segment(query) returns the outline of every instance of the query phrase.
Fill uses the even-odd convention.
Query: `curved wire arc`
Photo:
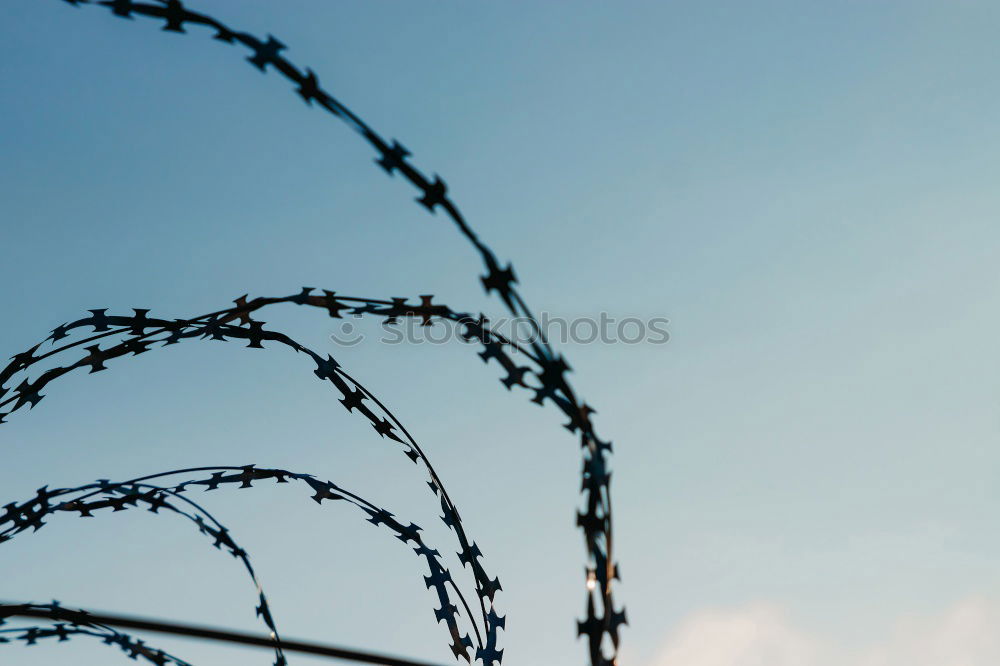
[[[104,0],[96,4],[108,7],[113,14],[125,18],[141,16],[163,20],[165,31],[185,32],[185,24],[208,26],[216,31],[215,38],[223,42],[240,44],[253,52],[246,60],[263,72],[270,66],[298,87],[296,91],[307,104],[315,103],[345,122],[369,142],[380,155],[375,161],[390,174],[398,172],[421,192],[418,202],[433,213],[440,207],[480,254],[488,273],[480,278],[487,293],[496,293],[512,313],[528,318],[537,335],[530,345],[543,366],[543,392],[535,398],[541,404],[547,396],[555,401],[554,388],[561,390],[570,403],[563,409],[571,411],[569,429],[580,434],[584,457],[583,491],[585,510],[578,515],[578,525],[584,532],[591,564],[588,570],[588,603],[586,620],[578,624],[579,634],[588,636],[591,663],[595,666],[616,661],[620,626],[626,623],[624,611],[615,611],[612,595],[612,581],[619,577],[612,558],[611,511],[607,457],[611,446],[598,439],[590,424],[589,416],[593,410],[577,401],[563,374],[570,369],[563,358],[552,351],[531,311],[514,285],[517,281],[511,265],[502,268],[494,254],[470,227],[447,192],[447,184],[436,174],[433,182],[407,160],[410,153],[394,139],[391,146],[358,116],[320,87],[315,73],[309,69],[301,71],[280,53],[287,47],[269,34],[265,41],[247,33],[232,30],[214,18],[188,10],[179,0],[162,0],[158,3],[135,2],[131,0]],[[606,657],[602,646],[606,637],[611,643],[611,657]],[[64,0],[73,5],[94,4],[87,0]]]
[[[10,503],[0,515],[0,544],[29,529],[36,531],[45,525],[45,517],[59,512],[78,513],[80,517],[92,517],[95,511],[109,509],[116,513],[144,503],[154,514],[160,509],[172,510],[193,522],[203,534],[215,539],[216,548],[224,548],[242,561],[257,588],[260,604],[256,611],[270,631],[275,643],[277,665],[285,664],[280,640],[265,595],[245,550],[238,545],[224,525],[198,503],[182,495],[190,487],[202,487],[208,491],[235,485],[242,489],[251,488],[254,481],[273,479],[278,483],[297,481],[306,483],[316,494],[311,498],[319,504],[324,500],[344,500],[368,514],[368,522],[385,527],[404,543],[414,542],[413,553],[425,559],[430,575],[424,578],[426,586],[435,589],[442,607],[434,612],[438,622],[445,621],[453,640],[452,652],[469,660],[466,649],[474,646],[466,633],[463,637],[458,626],[459,609],[452,604],[447,588],[451,588],[459,598],[470,622],[475,629],[474,617],[465,597],[441,561],[438,551],[427,546],[420,535],[421,527],[412,523],[406,525],[398,521],[393,514],[354,493],[329,482],[318,481],[311,475],[247,465],[191,468],[154,474],[114,483],[104,480],[73,488],[39,489],[33,498],[20,504]],[[192,472],[212,472],[210,477],[189,479],[164,488],[147,482]],[[196,509],[199,515],[191,515],[171,505],[165,495],[184,501]],[[492,638],[503,625],[503,619],[493,617],[488,628]],[[476,628],[478,646],[481,650],[483,645]],[[214,529],[206,523],[206,519],[217,525]]]
[[[482,555],[474,544],[470,544],[456,507],[446,493],[442,482],[418,444],[402,427],[398,418],[379,401],[374,401],[386,416],[379,416],[364,403],[365,397],[374,395],[344,371],[332,357],[323,358],[286,335],[263,329],[263,322],[251,320],[249,311],[280,302],[308,302],[306,288],[298,295],[274,299],[257,299],[248,305],[239,305],[245,298],[237,299],[238,307],[223,311],[223,315],[203,315],[189,320],[148,318],[148,310],[136,310],[133,316],[107,315],[105,310],[93,310],[90,317],[57,327],[50,339],[54,342],[69,336],[69,332],[86,325],[106,336],[129,331],[135,333],[124,342],[102,350],[97,346],[87,347],[88,355],[75,363],[47,370],[33,383],[25,380],[3,404],[16,401],[13,412],[29,403],[33,407],[42,396],[37,392],[50,382],[76,369],[89,367],[91,373],[106,369],[105,363],[117,357],[148,352],[148,347],[157,342],[167,345],[198,337],[224,341],[228,338],[248,340],[252,348],[262,348],[265,340],[275,341],[311,357],[317,367],[313,374],[322,380],[328,380],[342,393],[341,403],[350,411],[358,410],[380,435],[404,445],[407,456],[414,462],[422,461],[430,476],[429,487],[436,496],[440,495],[444,523],[458,536],[461,547],[459,555],[464,564],[471,566],[480,600],[480,606],[488,644],[493,646],[495,660],[503,651],[495,651],[495,633],[489,629],[497,621],[491,605],[495,594],[501,588],[498,580],[489,578],[478,559]],[[13,362],[0,372],[0,381],[4,381],[51,356],[52,352],[34,357],[37,346],[26,353],[15,356]],[[407,310],[403,299],[396,299],[399,303],[381,311],[378,304],[364,306],[386,316]],[[94,340],[92,336],[86,340],[66,344],[54,351],[65,351]],[[226,323],[238,320],[247,322],[246,329]],[[394,422],[404,433],[405,441],[395,433]],[[166,340],[153,337],[168,332]],[[488,612],[484,601],[488,597],[491,607]],[[491,648],[484,647],[485,655],[491,655]],[[441,311],[439,306],[432,306],[433,311]],[[0,396],[5,391],[0,383]],[[28,385],[32,393],[26,393]]]

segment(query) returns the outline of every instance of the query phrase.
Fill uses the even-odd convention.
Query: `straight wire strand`
[[[88,612],[84,615],[90,623],[120,628],[147,631],[185,637],[210,639],[244,645],[271,649],[275,648],[275,639],[254,634],[138,617]],[[284,651],[323,656],[357,663],[376,664],[384,666],[444,666],[439,664],[321,644],[282,638],[280,644]],[[48,619],[52,618],[51,612],[43,609],[24,608],[10,613],[7,617],[24,617]]]

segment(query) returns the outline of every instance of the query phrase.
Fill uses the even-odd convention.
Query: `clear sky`
[[[426,173],[440,173],[467,217],[503,259],[512,259],[532,306],[561,317],[668,317],[668,345],[566,345],[577,388],[598,411],[598,430],[616,443],[614,491],[622,599],[630,613],[623,651],[625,666],[985,666],[1000,661],[1000,491],[1000,369],[996,350],[1000,192],[1000,6],[990,2],[360,2],[203,0],[190,5],[258,35],[273,34],[338,97],[386,135],[400,139]],[[479,260],[446,220],[413,205],[413,189],[372,165],[373,152],[342,124],[301,102],[282,79],[247,66],[244,51],[194,29],[186,37],[55,0],[19,0],[0,8],[2,352],[19,353],[88,309],[146,307],[165,317],[183,317],[219,309],[240,295],[285,295],[305,284],[373,298],[432,293],[457,309],[502,313],[478,288]],[[55,384],[35,411],[15,414],[0,432],[0,504],[30,497],[40,485],[65,486],[200,464],[276,466],[330,477],[423,526],[438,549],[452,551],[421,477],[399,451],[341,408],[303,360],[286,351],[190,342]],[[265,319],[337,359],[383,398],[428,451],[504,590],[499,603],[508,615],[505,664],[582,664],[573,621],[583,613],[582,542],[573,524],[580,455],[559,414],[502,389],[497,374],[464,346],[333,345],[336,321],[286,307]],[[314,505],[300,489],[211,494],[206,502],[250,551],[284,634],[448,662],[447,633],[435,624],[419,560],[347,508]],[[63,517],[0,548],[1,598],[40,600],[255,630],[253,590],[236,564],[177,519],[128,512],[84,521]],[[70,650],[96,664],[116,659],[99,646],[4,648],[3,664],[65,664]],[[193,663],[251,664],[244,651],[150,637]]]

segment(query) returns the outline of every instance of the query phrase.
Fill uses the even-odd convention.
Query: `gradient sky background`
[[[669,345],[568,345],[578,391],[599,410],[598,430],[616,442],[614,489],[622,600],[630,612],[622,663],[649,666],[982,666],[1000,661],[1000,614],[998,280],[1000,137],[1000,5],[988,2],[352,2],[203,0],[191,5],[257,35],[272,33],[337,96],[387,136],[401,139],[424,171],[443,175],[462,210],[502,259],[512,259],[532,307],[560,316],[670,317]],[[247,66],[242,49],[212,41],[205,30],[182,36],[53,0],[19,0],[0,9],[2,327],[0,349],[18,353],[87,309],[147,307],[169,318],[213,311],[240,295],[285,295],[305,284],[373,298],[431,293],[456,308],[502,313],[478,287],[479,260],[448,223],[413,204],[411,187],[374,167],[372,151],[342,124],[301,102],[282,79]],[[199,464],[279,466],[331,478],[423,526],[436,548],[452,550],[421,477],[399,450],[342,409],[294,353],[191,342],[55,384],[35,411],[18,413],[1,429],[0,504],[30,497],[40,485],[65,486]],[[557,413],[501,389],[497,372],[460,345],[334,347],[335,320],[286,307],[266,321],[331,354],[382,397],[429,452],[504,589],[506,663],[563,666],[584,661],[573,622],[583,612],[582,543],[573,523],[579,479],[578,447]],[[205,500],[250,550],[284,634],[449,662],[447,632],[435,623],[419,560],[345,506],[316,507],[300,489],[267,488],[251,493],[221,492]],[[0,548],[1,595],[256,630],[253,590],[238,566],[177,519],[130,512],[83,521],[64,518]],[[3,664],[107,663],[119,657],[85,644],[4,649]],[[150,641],[198,664],[268,663],[269,655],[151,636]]]

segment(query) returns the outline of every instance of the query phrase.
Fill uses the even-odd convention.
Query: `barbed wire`
[[[119,648],[125,655],[134,660],[141,659],[156,666],[193,666],[191,664],[159,649],[152,648],[143,641],[96,622],[83,611],[62,607],[57,601],[50,604],[0,604],[0,628],[5,625],[9,618],[27,614],[49,616],[54,626],[48,627],[31,626],[0,629],[0,644],[12,644],[19,643],[25,646],[34,646],[48,639],[55,639],[59,642],[66,642],[76,637],[89,637],[98,639],[105,645]]]
[[[435,610],[436,621],[446,623],[453,642],[451,648],[454,654],[470,661],[468,649],[476,646],[478,658],[496,647],[498,632],[504,625],[504,619],[491,610],[487,620],[485,644],[481,638],[469,605],[437,550],[429,547],[420,534],[422,528],[415,524],[402,522],[393,513],[330,481],[322,481],[309,474],[246,465],[190,468],[159,473],[115,483],[104,480],[72,488],[39,489],[34,497],[22,503],[9,503],[0,514],[0,544],[30,530],[37,531],[45,525],[45,518],[54,514],[71,513],[83,518],[93,517],[96,512],[108,509],[115,513],[143,505],[154,514],[164,509],[185,517],[202,533],[213,539],[215,548],[224,550],[242,562],[257,590],[259,604],[255,610],[275,640],[276,666],[282,666],[286,663],[276,625],[263,589],[250,562],[248,552],[237,543],[229,530],[201,505],[182,494],[195,487],[210,491],[226,487],[252,488],[254,482],[272,479],[279,484],[298,482],[308,485],[313,494],[311,498],[319,505],[325,500],[340,500],[355,506],[367,515],[367,522],[387,529],[406,545],[412,543],[413,553],[425,559],[429,575],[424,578],[426,588],[435,590],[441,607]],[[462,635],[459,625],[460,609],[452,603],[449,587],[457,596],[476,634],[475,646],[468,634]],[[148,483],[195,472],[211,474],[203,478],[192,478],[166,486]],[[194,511],[189,513],[170,503],[170,497],[187,503]]]
[[[317,76],[309,67],[302,71],[282,55],[285,45],[269,34],[266,40],[233,29],[213,18],[190,10],[177,0],[148,3],[129,0],[63,0],[72,6],[99,4],[121,18],[147,17],[164,21],[163,30],[184,33],[186,26],[203,26],[215,30],[215,40],[244,46],[252,52],[245,59],[261,71],[275,70],[296,86],[295,92],[308,104],[318,106],[345,122],[377,151],[376,163],[389,174],[399,173],[420,192],[417,202],[432,213],[442,209],[480,255],[487,273],[480,278],[486,293],[496,295],[513,315],[529,320],[534,332],[528,347],[536,369],[530,370],[539,383],[533,387],[523,382],[528,371],[502,351],[504,344],[493,334],[483,339],[485,362],[495,357],[508,374],[503,380],[507,387],[525,386],[536,392],[533,401],[542,405],[547,398],[556,403],[569,418],[566,428],[579,435],[584,455],[582,480],[583,508],[577,515],[577,524],[583,532],[590,562],[586,570],[587,594],[586,618],[578,624],[578,634],[587,637],[591,665],[602,666],[617,663],[620,625],[627,623],[624,611],[615,609],[612,587],[620,573],[613,559],[612,514],[608,458],[612,446],[596,436],[590,418],[594,410],[578,400],[564,374],[571,370],[563,357],[552,350],[533,314],[514,285],[518,282],[510,262],[503,268],[491,249],[473,231],[448,193],[447,185],[436,173],[432,181],[409,161],[410,152],[396,140],[388,141],[319,85]],[[433,469],[409,434],[377,399],[340,369],[330,356],[324,359],[282,334],[264,331],[261,323],[241,320],[240,327],[223,320],[224,311],[198,319],[193,329],[175,322],[158,323],[167,345],[197,335],[218,340],[230,337],[248,340],[250,348],[261,346],[264,340],[276,341],[313,356],[318,377],[329,380],[343,393],[342,401],[349,411],[356,409],[371,421],[379,435],[402,442],[413,462],[422,460],[431,474],[430,489],[440,495],[446,523],[451,519],[462,544],[462,558],[474,571],[484,620],[487,615],[483,592],[491,602],[500,585],[480,572],[478,547],[467,542],[458,515]],[[12,389],[3,386],[16,373],[59,350],[35,358],[36,347],[20,355],[0,375],[0,408],[13,404],[0,418],[41,400],[40,388],[67,372],[89,365],[92,373],[103,369],[106,361],[130,354],[140,355],[149,349],[145,333],[147,310],[137,310],[133,320],[125,325],[139,327],[140,334],[116,347],[101,350],[98,344],[88,348],[90,355],[71,366],[52,368],[33,381],[26,380]],[[94,310],[88,322],[98,334],[110,327],[105,310]],[[362,306],[362,313],[382,314],[376,308],[401,308],[401,303],[383,301]],[[473,340],[480,332],[474,321],[465,331]],[[379,417],[363,401],[370,400],[387,415]],[[312,306],[311,291],[298,297]],[[56,328],[54,342],[69,328]],[[93,335],[88,341],[103,339],[103,335]],[[333,292],[324,292],[324,298],[334,297]]]
[[[112,614],[76,608],[69,611],[57,603],[46,605],[28,603],[0,602],[0,625],[5,618],[13,618],[52,621],[53,613],[58,612],[56,617],[69,618],[69,624],[82,615],[90,626],[100,626],[163,633],[180,637],[204,639],[244,646],[272,648],[274,640],[255,634],[188,624],[117,614]],[[434,663],[390,655],[298,640],[282,639],[282,646],[285,651],[384,666],[441,666]]]
[[[83,327],[91,327],[96,334],[63,345],[34,357],[40,345],[25,353],[17,355],[0,373],[0,380],[5,382],[41,362],[68,351],[114,335],[123,335],[123,341],[103,349],[96,344],[85,347],[87,355],[70,364],[48,368],[33,381],[26,379],[1,404],[13,404],[11,411],[34,405],[42,398],[41,390],[51,382],[77,369],[88,368],[91,373],[104,370],[112,359],[150,351],[157,342],[166,347],[189,339],[247,340],[249,348],[263,348],[263,341],[273,341],[308,355],[316,365],[314,373],[319,379],[328,381],[340,392],[342,405],[350,412],[357,412],[367,419],[378,433],[403,445],[405,454],[414,462],[422,461],[429,475],[428,486],[439,499],[445,524],[456,534],[460,544],[459,558],[472,570],[479,598],[484,625],[488,624],[495,594],[501,589],[499,581],[489,577],[480,561],[482,554],[475,542],[470,542],[455,506],[426,455],[394,414],[358,381],[346,373],[331,356],[323,357],[283,334],[263,329],[263,323],[250,317],[249,312],[273,303],[302,301],[305,288],[300,295],[276,299],[257,299],[248,305],[245,298],[237,299],[237,307],[187,320],[150,318],[147,310],[136,310],[136,314],[128,316],[109,315],[99,310],[92,311],[91,316],[58,327],[49,338],[53,345]],[[482,646],[484,659],[494,658],[496,636],[490,636],[492,646]],[[353,310],[379,310],[382,306],[378,303],[366,303]],[[388,309],[400,315],[406,308],[398,304],[402,299],[396,299],[398,303]],[[431,306],[424,311],[442,312],[439,306]],[[233,321],[247,322],[245,326],[231,325]],[[0,384],[0,397],[4,397],[4,390]]]
[[[227,528],[201,506],[175,489],[161,487],[136,481],[114,484],[106,479],[79,488],[51,491],[46,487],[37,490],[35,497],[21,504],[12,503],[5,506],[0,518],[0,544],[13,539],[17,535],[30,529],[35,533],[45,525],[44,518],[57,511],[78,511],[81,518],[91,518],[96,510],[108,508],[117,513],[142,502],[148,504],[149,512],[156,513],[163,509],[184,517],[195,525],[201,533],[214,539],[214,547],[226,550],[241,562],[254,584],[258,598],[256,613],[268,628],[275,641],[275,666],[287,666],[275,622],[265,593],[245,549],[239,546]],[[87,491],[91,493],[53,505],[52,500],[77,492]],[[170,502],[168,496],[188,505],[193,512],[184,511]],[[99,493],[106,496],[100,501],[84,502],[86,498]]]
[[[423,325],[430,325],[438,318],[462,324],[464,337],[483,346],[480,356],[485,362],[495,358],[508,373],[502,380],[506,387],[520,386],[531,389],[539,403],[547,397],[559,404],[571,419],[567,427],[582,427],[572,419],[579,416],[554,386],[544,384],[547,378],[543,363],[515,343],[489,329],[488,321],[434,302],[433,296],[423,295],[416,304],[399,297],[389,300],[342,296],[328,290],[316,295],[313,288],[303,288],[299,293],[281,297],[237,298],[233,307],[189,319],[167,319],[150,317],[148,309],[134,309],[132,315],[109,315],[106,310],[91,310],[89,316],[56,327],[46,340],[16,356],[0,372],[0,405],[9,405],[11,412],[37,404],[42,398],[42,388],[76,369],[88,368],[91,373],[105,370],[111,360],[196,338],[219,340],[246,340],[249,348],[263,348],[263,341],[275,341],[310,356],[316,365],[315,376],[330,380],[339,391],[344,408],[361,413],[381,435],[406,445],[405,452],[414,462],[423,461],[429,473],[431,490],[440,495],[444,522],[459,535],[461,562],[472,565],[481,601],[488,596],[492,605],[493,593],[501,587],[496,579],[490,580],[478,561],[482,554],[475,542],[470,544],[458,513],[429,460],[399,421],[378,399],[329,356],[324,358],[285,335],[265,329],[264,324],[251,314],[273,305],[289,303],[323,309],[331,316],[374,315],[387,324],[405,317],[418,318]],[[7,398],[5,384],[43,362],[83,346],[87,354],[68,364],[44,369],[35,381],[25,378]],[[488,618],[493,609],[483,610],[488,644],[482,648],[486,659],[503,653],[496,650],[495,631],[490,632]],[[82,332],[87,327],[93,335],[69,342],[57,344]],[[518,353],[535,367],[517,365],[511,356]],[[118,335],[122,340],[103,349],[98,343]],[[381,416],[364,403],[369,398],[385,416]],[[39,353],[45,341],[50,343],[53,348]],[[396,434],[394,423],[407,441]],[[526,381],[533,374],[539,383]]]

